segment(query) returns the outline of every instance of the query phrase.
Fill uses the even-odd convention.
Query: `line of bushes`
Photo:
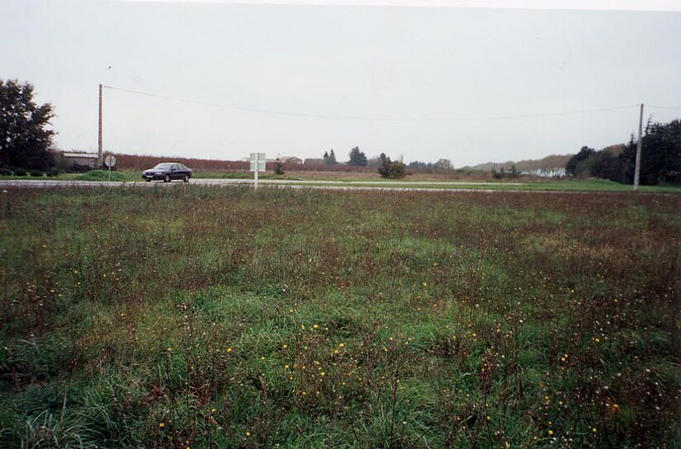
[[[23,177],[29,175],[33,177],[42,177],[46,176],[50,177],[57,176],[60,172],[57,170],[40,171],[38,170],[29,170],[29,171],[19,168],[11,170],[6,168],[0,168],[0,176],[12,176]]]

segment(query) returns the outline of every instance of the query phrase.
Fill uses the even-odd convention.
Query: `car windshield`
[[[172,164],[170,163],[160,163],[155,166],[154,169],[159,169],[168,170],[171,168]]]

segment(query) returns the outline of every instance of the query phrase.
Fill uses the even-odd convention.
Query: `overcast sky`
[[[275,156],[319,157],[332,147],[343,161],[351,147],[358,146],[370,156],[384,152],[397,159],[431,161],[447,157],[457,166],[492,161],[516,160],[577,152],[583,144],[598,148],[627,140],[638,124],[638,103],[681,107],[681,12],[646,12],[394,7],[386,6],[245,5],[216,3],[0,1],[0,77],[32,82],[38,91],[38,100],[54,104],[58,147],[65,150],[95,150],[97,146],[97,84],[101,84],[217,105],[184,102],[104,89],[104,150],[127,153],[229,159],[239,159],[255,151]],[[681,109],[647,109],[645,115],[664,122],[681,116]],[[540,117],[535,114],[622,107],[631,107],[595,112]],[[530,114],[525,118],[498,118]]]

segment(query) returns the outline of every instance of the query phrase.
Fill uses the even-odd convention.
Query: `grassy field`
[[[433,189],[521,190],[534,191],[543,190],[550,191],[626,192],[632,191],[632,186],[602,179],[543,179],[524,177],[506,180],[497,180],[480,177],[473,177],[430,174],[417,174],[398,180],[383,179],[375,173],[359,172],[330,172],[290,171],[283,175],[268,173],[261,174],[259,179],[285,181],[291,184],[301,181],[300,185],[375,187],[398,188],[408,187],[412,188]],[[3,180],[66,180],[89,181],[109,181],[109,172],[102,170],[94,170],[86,173],[65,173],[55,176],[38,178],[27,175],[22,177],[10,176],[0,176]],[[253,179],[253,174],[248,172],[227,172],[195,171],[194,179]],[[136,171],[112,171],[111,181],[128,182],[142,182],[140,173]],[[663,184],[654,186],[641,186],[640,191],[651,193],[681,193],[681,185]]]
[[[339,192],[180,186],[170,189],[105,189],[13,190],[0,193],[2,302],[0,344],[0,447],[240,448],[275,447],[440,448],[680,448],[681,358],[681,196],[602,194],[566,195],[447,193]]]
[[[343,187],[349,186],[362,187],[407,188],[432,189],[465,190],[486,190],[541,191],[612,192],[632,192],[632,186],[607,180],[594,179],[588,180],[573,179],[557,180],[529,180],[517,179],[509,182],[499,181],[475,182],[457,181],[453,183],[432,181],[426,183],[418,181],[406,182],[396,182],[392,180],[377,180],[372,182],[352,181],[326,183],[305,183],[304,185],[334,186]],[[653,186],[644,185],[639,187],[641,192],[650,193],[681,193],[681,185],[662,184]]]

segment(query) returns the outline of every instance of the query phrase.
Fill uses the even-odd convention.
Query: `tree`
[[[274,171],[275,175],[282,175],[284,174],[283,163],[279,158],[277,158],[274,163]]]
[[[427,172],[431,172],[433,168],[433,163],[427,162],[429,163],[418,161],[413,161],[408,164],[408,168],[413,168],[422,169]]]
[[[641,183],[648,184],[656,184],[667,181],[677,182],[681,181],[681,120],[676,119],[666,124],[658,123],[648,123],[642,142],[641,169]]]
[[[392,161],[385,153],[381,153],[379,157],[381,165],[378,169],[378,173],[384,178],[389,178],[393,179],[405,177],[406,173],[406,166],[400,161]]]
[[[642,140],[640,183],[644,185],[653,185],[662,182],[681,182],[681,120],[675,120],[668,123],[648,123],[645,130]],[[584,174],[612,180],[617,182],[629,184],[633,183],[637,142],[632,135],[628,143],[623,145],[612,146],[599,151],[584,147],[567,162],[566,171],[571,174]]]
[[[333,149],[331,149],[330,153],[325,151],[323,158],[323,163],[326,165],[333,165],[337,164],[335,154]]]
[[[586,160],[595,153],[595,150],[587,146],[583,146],[578,153],[569,159],[566,165],[566,173],[572,176],[583,173],[578,173],[577,169],[579,163]]]
[[[447,159],[440,159],[432,165],[434,169],[443,170],[447,170],[452,168],[451,160]]]
[[[355,166],[367,166],[367,158],[365,153],[361,152],[357,146],[351,149],[349,155],[349,159],[348,165]]]
[[[33,101],[34,89],[30,83],[21,84],[16,80],[0,81],[0,166],[13,168],[18,167],[34,170],[47,170],[55,164],[51,153],[54,131],[47,128],[54,115],[52,105],[48,103],[39,106]]]
[[[381,153],[378,158],[380,164],[377,170],[381,177],[385,178],[389,178],[390,176],[391,160],[385,153]]]

